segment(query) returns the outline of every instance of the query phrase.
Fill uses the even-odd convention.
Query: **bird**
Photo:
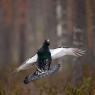
[[[57,47],[59,48],[51,49],[50,50],[52,60],[58,59],[63,57],[67,55],[78,57],[79,57],[85,54],[86,50],[78,48],[66,47],[68,48],[64,47]],[[35,55],[30,58],[28,58],[25,62],[24,61],[22,65],[20,65],[17,69],[16,67],[16,72],[17,72],[31,68],[33,65],[37,64],[37,62],[38,56],[36,52]]]
[[[52,60],[51,55],[51,53],[49,49],[50,41],[49,40],[45,40],[42,45],[42,46],[37,52],[37,57],[38,55],[37,61],[37,65],[40,70],[46,70],[46,66],[47,67],[49,71],[50,67],[50,65]]]

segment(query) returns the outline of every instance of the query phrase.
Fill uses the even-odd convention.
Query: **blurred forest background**
[[[95,95],[95,0],[0,0],[0,95]],[[41,46],[44,39],[48,39],[49,38],[51,42],[51,48],[55,48],[61,45],[71,47],[85,48],[87,51],[85,55],[79,58],[65,57],[62,59],[57,60],[56,62],[59,63],[63,64],[62,67],[62,71],[59,72],[52,76],[49,76],[40,80],[36,81],[33,82],[28,85],[24,85],[23,82],[24,77],[33,71],[36,68],[31,68],[30,70],[19,72],[21,73],[11,73],[28,58],[34,55],[38,48]]]

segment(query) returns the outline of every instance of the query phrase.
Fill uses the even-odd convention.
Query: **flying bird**
[[[51,56],[52,60],[53,60],[66,56],[64,55],[69,55],[79,57],[83,55],[84,53],[85,55],[85,50],[77,48],[68,48],[61,47],[54,49],[50,49]],[[28,69],[33,65],[37,63],[37,61],[38,57],[37,52],[34,56],[28,59],[20,66],[15,70],[18,72],[19,72],[19,71]]]

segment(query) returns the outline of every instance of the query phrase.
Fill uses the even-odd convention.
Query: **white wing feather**
[[[23,64],[16,69],[17,72],[20,72],[18,71],[29,69],[37,60],[37,54],[36,54],[31,58],[27,59]]]
[[[52,59],[56,59],[64,56],[67,55],[77,56],[78,57],[83,55],[84,53],[85,55],[85,50],[84,50],[77,48],[56,48],[58,49],[54,49],[50,50],[51,52]]]
[[[51,55],[53,60],[59,58],[64,57],[62,56],[68,55],[77,56],[78,57],[83,55],[84,53],[85,55],[85,51],[81,49],[77,48],[58,48],[54,49],[50,49]],[[24,62],[21,66],[16,69],[18,71],[24,70],[30,68],[36,61],[37,63],[37,58],[38,58],[37,54],[35,55],[31,58],[30,58]]]

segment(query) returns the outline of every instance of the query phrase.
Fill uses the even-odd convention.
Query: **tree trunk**
[[[12,25],[13,27],[13,11],[12,0],[3,0],[0,2],[2,6],[2,11],[3,9],[2,13],[3,11],[3,17],[2,21],[3,19],[2,24],[2,29],[3,29],[1,33],[2,33],[3,37],[2,35],[3,39],[2,42],[3,40],[2,44],[3,42],[2,46],[4,47],[2,47],[3,49],[2,53],[3,57],[2,55],[3,58],[2,59],[4,63],[10,63],[11,61],[11,55],[10,50],[11,52],[10,46],[11,48],[11,42],[10,44],[11,38],[10,40],[11,36],[10,38],[11,34],[11,33],[13,30]],[[5,59],[6,57],[6,61]]]
[[[86,0],[85,3],[86,9],[86,13],[87,27],[87,34],[88,48],[88,54],[87,58],[88,58],[88,62],[90,65],[90,74],[91,76],[94,72],[95,67],[94,62],[95,62],[94,57],[94,51],[93,53],[94,49],[94,32],[93,28],[94,30],[93,20],[94,16],[93,12],[94,10],[92,9],[95,9],[91,6],[93,5],[92,0]],[[88,57],[88,56],[89,56],[90,57]]]

